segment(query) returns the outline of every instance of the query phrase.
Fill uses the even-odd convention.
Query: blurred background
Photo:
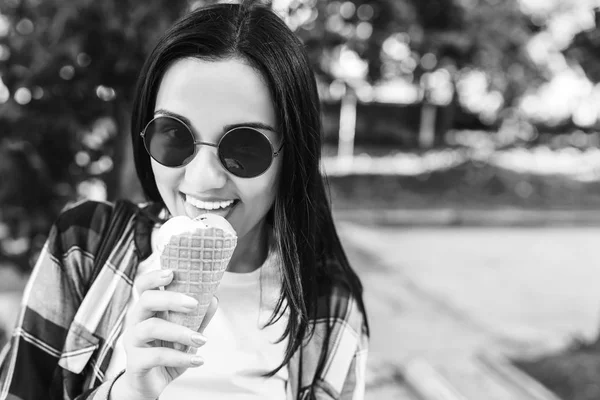
[[[351,259],[363,281],[373,331],[367,378],[367,397],[398,399],[428,398],[545,399],[600,399],[600,355],[596,331],[600,315],[599,270],[594,256],[600,231],[600,0],[274,0],[270,3],[304,42],[316,73],[323,110],[324,142],[322,168],[328,177],[337,224]],[[0,333],[0,346],[9,334],[24,284],[54,219],[67,203],[82,199],[111,200],[122,197],[143,201],[130,154],[129,122],[134,86],[142,63],[160,34],[185,11],[212,1],[156,0],[0,0]]]

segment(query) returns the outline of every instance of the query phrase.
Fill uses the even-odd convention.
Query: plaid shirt
[[[149,255],[149,234],[151,226],[146,228],[135,215],[130,217],[123,233],[90,287],[86,289],[92,278],[95,255],[107,230],[113,208],[112,204],[86,201],[61,214],[52,228],[25,290],[18,320],[12,338],[0,354],[0,400],[84,400],[107,400],[115,378],[106,379],[105,374],[117,339],[122,332],[124,319],[138,263]],[[363,399],[368,339],[363,318],[355,300],[344,290],[335,287],[331,296],[319,300],[317,316],[312,322],[315,328],[313,337],[297,351],[288,365],[288,399]],[[321,373],[316,377],[317,366],[320,360],[324,362]],[[325,343],[327,325],[330,329],[329,340]]]

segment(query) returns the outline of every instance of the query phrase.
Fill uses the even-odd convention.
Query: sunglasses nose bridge
[[[193,142],[194,150],[194,154],[193,156],[188,163],[193,161],[194,159],[198,158],[199,154],[201,151],[202,147],[208,146],[209,147],[213,147],[217,149],[218,152],[218,144],[214,144],[214,143],[199,141],[197,140]],[[218,159],[218,154],[217,157]]]
[[[218,146],[218,144],[211,143],[207,142],[199,141],[195,141],[193,142],[194,146],[196,146],[203,145],[217,148]]]

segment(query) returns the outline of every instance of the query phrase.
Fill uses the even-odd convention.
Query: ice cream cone
[[[179,292],[194,298],[199,302],[196,309],[189,313],[182,313],[170,311],[166,313],[165,319],[197,331],[199,328],[231,258],[237,242],[237,237],[235,231],[224,218],[211,214],[206,214],[194,220],[184,217],[175,217],[165,223],[159,233],[160,264],[162,269],[170,269],[175,274],[172,281],[164,290]],[[177,343],[163,344],[181,350],[186,350],[186,347]]]

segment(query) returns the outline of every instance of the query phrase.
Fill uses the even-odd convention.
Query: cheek
[[[240,190],[240,194],[245,197],[246,202],[252,203],[252,208],[257,209],[267,209],[271,207],[277,192],[279,184],[279,178],[277,173],[267,173],[257,179],[238,182],[238,189]]]
[[[274,198],[276,191],[276,185],[270,181],[266,181],[259,184],[255,183],[244,184],[243,186],[238,186],[241,196],[244,197],[244,201],[251,204],[253,208],[268,208]]]

